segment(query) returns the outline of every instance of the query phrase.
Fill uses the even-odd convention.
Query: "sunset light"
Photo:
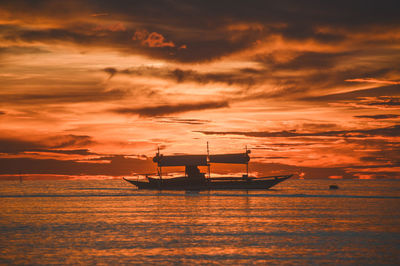
[[[258,173],[302,173],[299,177],[307,179],[322,178],[364,179],[399,178],[400,111],[400,29],[398,12],[387,10],[384,17],[379,11],[372,13],[368,4],[358,5],[352,2],[325,3],[318,7],[297,3],[288,8],[283,4],[258,2],[248,6],[222,1],[211,5],[206,2],[193,6],[188,3],[161,1],[158,5],[113,3],[105,1],[39,1],[9,1],[0,5],[0,178],[9,179],[21,173],[36,178],[117,178],[155,169],[151,159],[159,146],[164,154],[185,153],[194,154],[205,153],[208,141],[211,153],[242,152],[246,146],[252,150],[250,169]]]
[[[400,5],[398,0],[245,0],[0,0],[0,265],[353,265],[400,265]]]

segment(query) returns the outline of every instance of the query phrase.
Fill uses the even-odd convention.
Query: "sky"
[[[251,151],[250,173],[256,175],[294,174],[298,178],[367,179],[400,178],[400,20],[397,1],[343,0],[331,1],[224,1],[152,0],[74,1],[5,0],[0,2],[0,179],[12,179],[22,175],[30,179],[57,178],[117,178],[156,171],[152,158],[159,147],[163,154],[205,154],[209,143],[211,154],[244,152],[246,145]],[[244,171],[243,166],[211,166],[215,174],[232,174]]]

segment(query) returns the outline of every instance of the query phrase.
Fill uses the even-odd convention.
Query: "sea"
[[[122,180],[82,180],[0,181],[0,265],[7,265],[400,265],[400,180],[306,180],[292,179],[281,183],[272,189],[253,191],[230,191],[178,192],[137,190],[134,186]],[[337,185],[340,189],[330,190],[329,185]]]

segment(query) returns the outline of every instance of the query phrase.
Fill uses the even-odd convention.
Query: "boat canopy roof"
[[[209,157],[209,161],[212,163],[217,163],[236,164],[246,164],[249,162],[250,158],[248,154],[249,153],[237,153],[235,154],[224,154],[210,155]]]
[[[158,164],[158,166],[206,166],[207,164],[207,156],[205,155],[178,155],[166,156],[157,154],[152,160]]]
[[[247,164],[250,159],[248,153],[238,153],[234,154],[226,154],[208,155],[210,156],[204,155],[178,155],[166,156],[158,154],[152,160],[157,163],[159,167],[160,166],[206,166],[210,163],[215,163],[238,164]]]

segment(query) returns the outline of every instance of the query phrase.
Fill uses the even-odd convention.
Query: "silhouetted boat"
[[[267,189],[291,177],[293,175],[287,175],[260,177],[250,177],[248,174],[248,163],[250,159],[249,155],[250,151],[246,149],[246,153],[230,154],[208,155],[184,155],[164,156],[158,152],[153,160],[158,166],[158,178],[145,174],[146,180],[134,180],[123,178],[128,182],[136,186],[140,189],[167,190],[225,190],[240,189],[244,190],[259,189]],[[247,174],[244,174],[240,177],[226,177],[210,178],[210,163],[241,164],[246,164]],[[185,166],[185,176],[170,178],[163,178],[162,173],[162,167],[173,167],[175,166]],[[198,166],[208,166],[208,177],[198,169]]]

